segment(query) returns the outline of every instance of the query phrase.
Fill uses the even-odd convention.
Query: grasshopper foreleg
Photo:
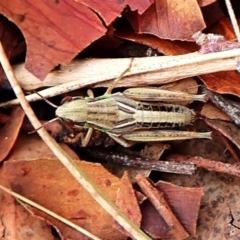
[[[134,145],[136,143],[132,141],[129,141],[125,139],[120,136],[115,136],[115,135],[108,132],[107,133],[111,138],[124,147],[130,147]]]

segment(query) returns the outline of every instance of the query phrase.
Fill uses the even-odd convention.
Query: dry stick
[[[137,184],[138,184],[143,192],[148,198],[157,210],[161,216],[167,224],[169,226],[170,230],[169,234],[171,234],[172,235],[174,239],[184,239],[188,237],[189,235],[185,230],[174,214],[171,210],[169,206],[164,197],[164,194],[157,189],[145,178],[140,174],[139,173],[136,177]]]
[[[194,163],[198,167],[206,169],[210,171],[220,172],[221,173],[225,173],[236,176],[240,177],[240,171],[239,164],[233,164],[223,163],[218,161],[214,161],[210,159],[206,159],[201,157],[195,156],[187,156],[176,154],[171,154],[166,158],[171,161],[184,162],[190,162]]]
[[[103,151],[101,150],[88,148],[84,150],[91,156],[94,157],[94,158],[119,164],[130,167],[139,168],[147,170],[153,170],[157,171],[174,173],[181,174],[193,174],[195,171],[195,165],[190,163],[187,163],[181,164],[174,162],[162,161],[156,161],[149,159],[121,153]]]
[[[203,54],[192,53],[178,56],[166,56],[142,58],[135,58],[131,70],[126,75],[119,83],[118,86],[127,86],[153,85],[167,83],[188,77],[215,72],[227,70],[236,70],[236,59],[234,58],[240,57],[240,49],[234,49],[222,52]],[[113,79],[117,77],[129,66],[131,59],[96,59],[78,61],[77,65],[76,62],[71,63],[68,67],[65,67],[65,72],[54,72],[49,74],[46,79],[48,86],[53,79],[65,78],[68,82],[59,85],[39,92],[43,96],[47,98],[53,96],[74,90],[83,87]],[[25,85],[27,86],[31,84],[30,82],[39,81],[38,79],[25,71],[26,72],[17,78],[22,79],[30,79]],[[8,107],[19,103],[18,99],[1,104],[0,107]],[[29,101],[35,101],[41,99],[36,93],[25,97]],[[101,67],[96,73],[92,69]],[[108,86],[110,83],[105,83],[100,86]],[[76,79],[73,81],[68,81],[71,79]],[[34,85],[30,87],[34,90]]]
[[[99,240],[101,239],[97,237],[79,226],[68,220],[59,215],[40,205],[30,200],[15,192],[10,190],[7,188],[1,185],[0,184],[0,189],[6,192],[16,198],[38,209],[42,211],[55,218],[71,227],[80,232],[91,238],[92,239]]]
[[[236,17],[231,4],[230,0],[225,0],[225,3],[227,7],[228,11],[232,24],[235,34],[237,38],[238,42],[240,42],[240,34],[239,27],[237,22]]]
[[[91,195],[118,223],[136,239],[150,239],[146,234],[142,232],[139,228],[126,217],[122,212],[118,210],[114,204],[109,201],[97,187],[93,185],[87,175],[82,171],[74,160],[64,151],[48,133],[44,128],[40,128],[38,132],[40,136],[56,156],[77,180]],[[36,129],[42,126],[36,117],[33,111],[26,100],[21,88],[19,86],[10,64],[7,58],[1,43],[0,41],[0,61],[7,77],[16,95],[20,101],[21,105],[29,119],[35,129]]]

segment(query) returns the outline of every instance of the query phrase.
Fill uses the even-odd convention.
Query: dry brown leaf
[[[9,120],[5,126],[0,130],[0,145],[2,150],[0,152],[0,162],[4,160],[7,156],[13,147],[16,140],[18,136],[25,114],[21,107],[15,107],[17,108],[13,109],[11,116]]]
[[[50,70],[60,63],[66,65],[81,51],[93,42],[105,34],[106,30],[104,24],[109,25],[115,18],[119,16],[124,8],[128,5],[134,10],[139,10],[140,14],[144,12],[151,3],[149,0],[133,1],[121,1],[116,2],[110,1],[100,2],[88,0],[78,2],[73,0],[67,1],[36,1],[32,2],[19,0],[14,0],[10,2],[7,0],[0,1],[0,12],[6,16],[18,26],[22,32],[26,40],[28,47],[25,66],[35,76],[40,79],[44,79]],[[98,15],[102,17],[100,19]]]
[[[232,94],[238,96],[240,96],[240,92],[239,73],[236,71],[224,71],[220,72],[208,74],[207,74],[199,76],[202,81],[203,81],[207,88],[218,93],[223,94]],[[236,38],[234,32],[232,28],[232,24],[228,18],[224,18],[220,20],[209,29],[209,32],[217,34],[220,34],[224,36],[226,40],[233,40],[233,42]]]
[[[183,225],[184,227],[190,235],[191,236],[196,236],[196,230],[199,208],[200,208],[200,204],[204,191],[203,193],[203,188],[186,188],[178,186],[175,185],[167,182],[161,181],[160,181],[155,184],[155,187],[163,192],[166,199],[172,210]]]
[[[177,217],[187,231],[191,236],[196,236],[196,228],[198,213],[200,205],[201,198],[203,194],[203,188],[185,188],[174,185],[163,181],[159,181],[159,182],[155,184],[155,187],[165,194],[164,196],[171,209]],[[142,228],[147,232],[154,238],[169,238],[171,235],[168,227],[163,219],[152,205],[148,199],[141,206],[142,213],[143,217],[142,224]]]
[[[43,221],[33,216],[27,211],[16,201],[14,199],[11,195],[0,190],[0,231],[0,240],[23,240],[27,239],[32,240],[54,240],[50,226]],[[3,178],[1,170],[0,175],[0,181],[2,185],[7,186],[7,181]]]
[[[240,128],[233,123],[223,121],[219,120],[205,120],[207,124],[218,131],[222,134],[232,142],[240,149],[240,137],[238,133]]]
[[[222,111],[218,108],[212,104],[210,103],[205,103],[201,111],[201,115],[209,119],[217,119],[225,121],[229,121],[232,122],[232,120],[226,113]]]
[[[7,158],[8,161],[25,160],[34,160],[40,158],[55,158],[55,156],[52,152],[48,147],[37,134],[29,134],[22,132],[21,132],[15,144],[13,149]],[[75,159],[79,159],[77,154],[65,144],[63,143],[59,143],[62,148],[73,158]]]
[[[200,47],[198,45],[192,42],[176,41],[172,41],[164,39],[160,39],[156,36],[155,36],[148,34],[142,34],[134,33],[133,31],[124,29],[124,31],[117,31],[113,34],[119,38],[139,43],[150,47],[157,50],[165,55],[179,55],[191,52],[197,51]]]
[[[148,10],[141,15],[137,15],[137,13],[129,13],[128,18],[136,32],[141,33],[145,33],[154,35],[164,39],[193,41],[192,36],[195,32],[200,31],[206,27],[204,22],[200,8],[197,2],[198,1],[186,0],[180,3],[178,0],[156,0],[148,9]]]
[[[197,234],[196,239],[237,239],[240,233],[239,226],[238,227],[239,217],[238,210],[240,195],[238,190],[240,182],[239,177],[234,177],[224,174],[202,171],[199,170],[195,175],[190,178],[186,176],[177,177],[173,175],[170,176],[164,175],[163,178],[165,181],[169,181],[175,184],[191,187],[196,185],[204,188],[204,194],[202,200],[198,219]]]
[[[116,206],[124,213],[125,213],[127,217],[139,227],[140,227],[141,220],[142,216],[140,210],[139,204],[134,190],[133,188],[127,172],[124,172],[122,179],[121,177],[121,182],[119,190],[117,194],[116,202]],[[113,226],[124,234],[129,235],[119,224],[115,223]]]
[[[20,240],[24,240],[28,239],[29,240],[54,240],[55,238],[52,233],[52,229],[51,228],[47,223],[40,219],[34,216],[22,206],[17,203],[16,206],[16,223],[17,239]]]
[[[181,176],[174,174],[161,174],[161,180],[186,187],[204,187],[204,193],[201,204],[198,220],[196,239],[223,239],[223,235],[225,239],[237,239],[240,233],[238,228],[237,228],[232,224],[238,225],[239,218],[238,211],[239,200],[240,198],[238,189],[239,187],[240,181],[239,177],[230,176],[225,174],[216,173],[198,169],[195,174],[190,177],[182,175]],[[204,158],[215,159],[219,161],[231,163],[235,162],[235,160],[224,154],[225,145],[223,144],[219,135],[213,133],[213,139],[210,141],[187,141],[180,143],[174,143],[175,153],[194,156],[198,155]],[[233,224],[231,221],[231,213],[234,218]]]
[[[127,239],[121,233],[112,228],[113,220],[111,216],[102,208],[100,208],[97,202],[82,187],[57,159],[40,159],[33,161],[6,161],[4,168],[4,175],[14,191],[30,199],[75,223],[102,239]],[[114,202],[116,198],[116,193],[120,185],[120,180],[108,172],[99,164],[95,164],[82,161],[78,161],[77,163],[82,170],[87,174],[92,181],[107,197],[110,201]],[[35,215],[39,216],[54,225],[58,230],[62,237],[72,239],[82,239],[83,235],[75,230],[37,210],[33,208],[32,209]]]
[[[0,229],[2,229],[0,233],[0,239],[9,240],[16,240],[17,235],[16,226],[16,209],[15,202],[14,198],[10,195],[0,190]],[[6,181],[2,175],[2,171],[1,169],[0,176],[0,181],[2,185],[7,186],[7,182]]]
[[[203,7],[211,4],[217,1],[215,0],[198,0],[198,2],[199,6]]]

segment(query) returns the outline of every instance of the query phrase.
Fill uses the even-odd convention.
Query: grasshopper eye
[[[74,100],[81,99],[85,99],[82,97],[76,97],[66,96],[66,97],[62,99],[61,104],[61,105],[65,103],[70,102]]]
[[[67,102],[73,101],[71,100],[74,99],[70,96],[66,96],[68,97],[63,98],[60,104],[62,105],[63,104]]]

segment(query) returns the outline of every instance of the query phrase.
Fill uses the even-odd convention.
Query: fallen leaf
[[[159,238],[161,237],[166,238],[170,238],[171,236],[169,233],[170,229],[169,227],[156,209],[148,199],[141,204],[142,219],[141,228],[153,238]]]
[[[8,58],[9,59],[13,58],[17,56],[21,53],[23,53],[26,49],[25,50],[25,45],[23,42],[23,38],[21,33],[17,27],[11,22],[7,20],[4,16],[1,15],[0,18],[0,39],[6,54]]]
[[[196,230],[198,215],[199,210],[201,201],[203,194],[204,193],[203,188],[186,188],[162,181],[158,181],[155,185],[155,187],[163,192],[166,199],[173,212],[175,213],[177,217],[183,225],[184,227],[190,235],[191,236],[196,236]]]
[[[212,73],[199,76],[199,78],[203,81],[205,85],[208,89],[216,92],[222,94],[232,94],[236,96],[240,96],[240,85],[238,80],[239,78],[239,73],[236,71],[222,71],[220,72]],[[232,27],[232,25],[229,19],[225,17],[212,26],[209,31],[212,33],[217,34],[223,35],[227,41],[228,40],[235,41],[236,37]]]
[[[184,239],[188,237],[189,237],[189,235],[184,228],[182,224],[177,218],[175,214],[173,212],[165,198],[164,194],[160,189],[156,189],[150,181],[149,181],[141,175],[140,174],[136,176],[137,185],[138,184],[142,191],[147,197],[149,199],[168,226],[169,230],[168,234],[170,234],[171,238]]]
[[[14,198],[10,195],[0,190],[0,226],[1,232],[0,239],[9,240],[15,240],[17,239],[16,222],[16,209],[15,202]],[[0,178],[1,185],[8,186],[7,182],[3,176],[2,175],[2,171],[1,169]]]
[[[33,216],[27,211],[10,195],[0,189],[0,239],[9,240],[23,240],[27,239],[32,240],[38,239],[36,240],[54,240],[50,226],[42,220],[37,218]],[[7,182],[2,175],[2,169],[0,172],[0,181],[2,186],[8,186]]]
[[[52,229],[51,228],[47,223],[40,219],[32,215],[30,212],[23,208],[24,207],[16,203],[16,223],[17,239],[20,240],[26,240],[24,239],[33,240],[54,240],[55,238],[52,233]]]
[[[232,122],[232,120],[228,115],[218,108],[212,104],[210,103],[205,103],[201,111],[201,115],[209,119],[217,119],[225,121],[229,121]]]
[[[198,170],[195,175],[190,178],[186,176],[181,176],[181,177],[173,175],[166,175],[162,176],[164,181],[168,181],[174,184],[191,187],[194,186],[204,187],[204,194],[201,203],[198,219],[197,232],[196,239],[202,238],[203,239],[237,239],[240,233],[238,224],[239,220],[238,208],[239,204],[240,194],[238,190],[240,182],[239,177],[235,177],[217,173],[202,171]],[[196,148],[195,151],[199,151]]]
[[[102,21],[107,25],[120,15],[127,4],[134,10],[139,9],[140,14],[146,10],[150,4],[150,0],[134,1],[119,1],[121,2],[106,1],[102,4],[95,1],[83,1],[79,2],[71,0],[69,1],[64,0],[58,1],[38,1],[32,2],[20,0],[14,0],[10,2],[7,0],[0,1],[0,12],[13,21],[21,30],[26,40],[28,49],[27,53],[25,66],[33,75],[42,80],[46,77],[47,73],[59,64],[67,64],[80,52],[94,41],[101,37],[106,33],[106,29]]]
[[[218,131],[222,134],[232,142],[240,149],[240,138],[239,134],[235,134],[239,132],[239,127],[237,126],[233,123],[223,121],[219,120],[212,120],[208,119],[210,120],[205,120],[207,124]]]
[[[200,7],[201,6],[202,7],[213,3],[217,1],[215,0],[197,0]]]
[[[195,32],[200,31],[206,27],[202,15],[200,8],[197,1],[187,0],[180,4],[178,0],[167,0],[163,1],[157,0],[148,8],[148,10],[141,15],[133,12],[129,13],[127,16],[132,26],[136,32],[141,33],[145,33],[154,35],[164,39],[178,40],[193,41],[192,36]]]
[[[218,1],[212,0],[214,1],[208,0],[204,1],[206,0],[201,1],[201,0],[199,2],[199,4],[201,7],[202,12],[206,26],[210,27],[211,29],[212,24],[216,23],[219,20],[224,17],[225,17],[225,14],[223,12],[221,7],[220,6]],[[211,2],[213,3],[210,3]]]
[[[166,200],[170,207],[172,212],[176,215],[177,218],[187,231],[192,237],[196,235],[196,229],[198,214],[200,206],[201,199],[203,194],[203,188],[186,188],[177,186],[166,182],[160,181],[153,185],[161,192],[163,192],[165,200]],[[142,228],[150,235],[155,238],[170,238],[171,234],[170,230],[163,218],[152,205],[148,199],[141,205],[142,215],[143,215],[142,222]]]
[[[112,228],[113,219],[90,195],[74,178],[57,159],[37,159],[39,160],[27,161],[7,161],[3,168],[4,168],[4,175],[10,184],[12,189],[18,193],[64,217],[87,230],[102,239],[127,239],[121,233]],[[99,164],[95,164],[82,161],[77,161],[77,163],[82,170],[87,174],[92,181],[107,197],[110,201],[114,202],[116,198],[116,193],[120,185],[119,179],[109,173]],[[32,212],[57,228],[62,237],[69,239],[83,239],[83,235],[55,219],[38,210],[31,208]],[[88,218],[73,218],[83,211]],[[28,171],[23,171],[28,168]]]
[[[240,182],[240,178],[220,173],[209,172],[205,170],[198,169],[195,174],[190,177],[182,175],[180,176],[176,174],[169,174],[161,173],[161,180],[185,187],[204,187],[204,194],[202,198],[198,219],[197,232],[196,239],[202,238],[203,239],[223,239],[223,235],[225,239],[237,239],[240,233],[240,232],[231,222],[231,213],[234,218],[234,222],[236,225],[239,220],[238,211],[239,199],[240,199],[238,190]],[[174,143],[172,147],[175,153],[196,156],[200,156],[204,158],[215,159],[219,161],[230,163],[234,163],[236,161],[230,156],[226,156],[224,153],[225,146],[218,134],[212,133],[213,140],[201,141],[187,141],[180,143]]]
[[[116,37],[127,40],[143,44],[152,48],[158,50],[159,53],[161,53],[165,55],[179,55],[191,52],[198,51],[199,47],[196,43],[192,42],[176,41],[172,41],[165,39],[160,39],[156,36],[148,34],[139,34],[127,29],[126,31],[125,28],[123,32],[123,30],[117,30],[114,34]]]
[[[13,149],[10,153],[7,158],[8,161],[25,160],[35,160],[39,158],[45,157],[46,158],[55,158],[55,156],[51,150],[46,144],[38,135],[39,134],[29,134],[22,132],[21,132],[18,137]],[[62,148],[73,158],[75,159],[79,159],[78,155],[70,148],[65,144],[63,143],[59,143]]]
[[[12,112],[9,120],[6,124],[0,131],[0,144],[2,149],[4,149],[4,151],[0,151],[0,162],[4,160],[7,156],[13,147],[16,140],[18,136],[25,114],[21,107],[16,107]]]
[[[133,222],[139,227],[140,227],[141,220],[142,216],[140,210],[139,204],[134,190],[133,188],[127,172],[125,171],[122,178],[121,179],[121,184],[119,190],[117,194],[116,202],[116,206]],[[119,224],[115,222],[113,226],[124,234],[128,236],[129,235]]]

